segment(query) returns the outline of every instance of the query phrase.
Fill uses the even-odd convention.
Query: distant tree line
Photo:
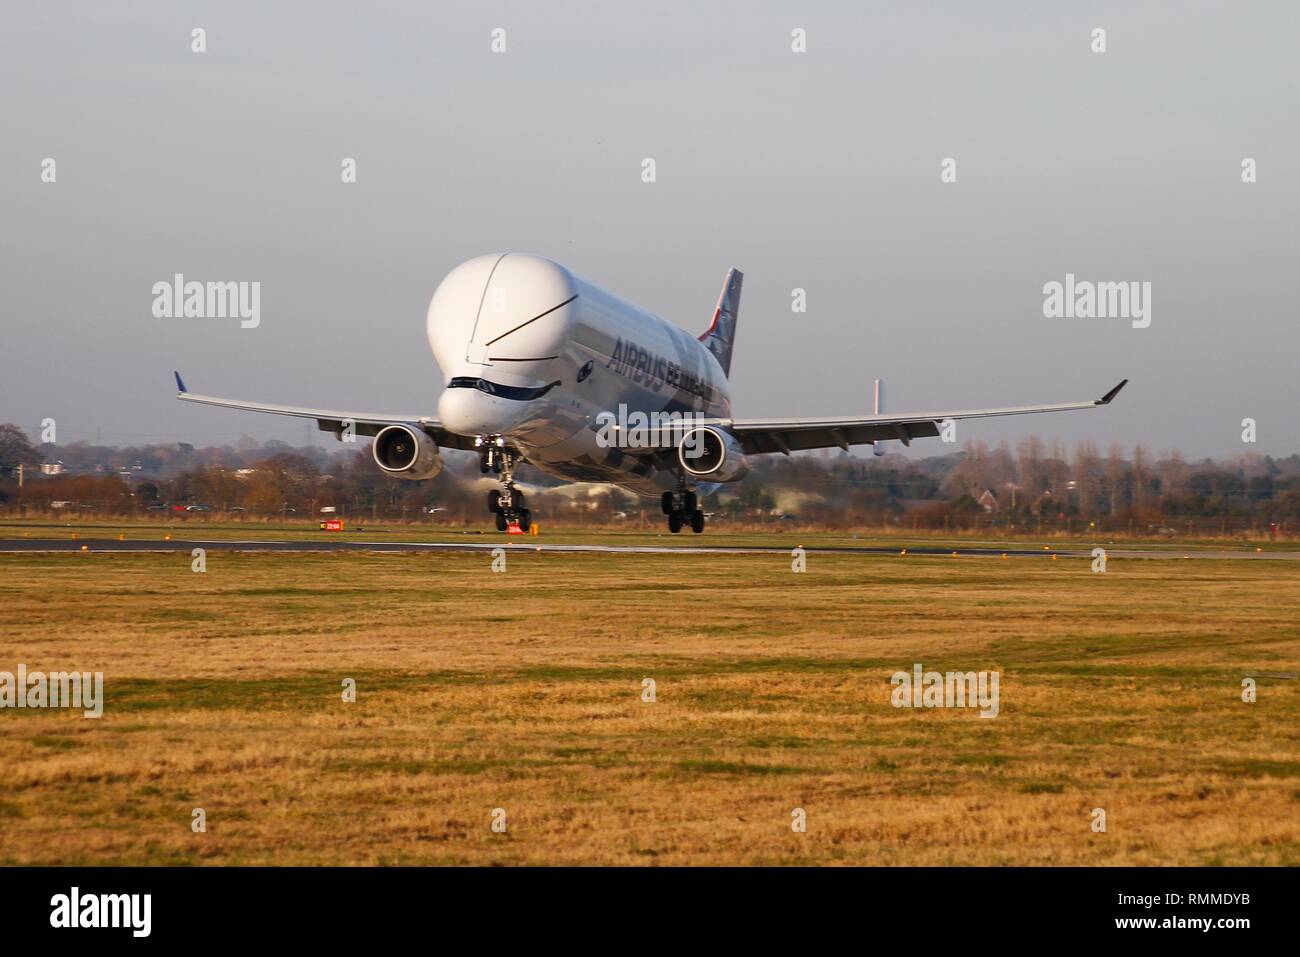
[[[1178,534],[1246,531],[1293,533],[1300,525],[1300,454],[1280,459],[1248,453],[1228,461],[1187,462],[1176,452],[1155,454],[1140,445],[1127,454],[1117,445],[1101,455],[1092,443],[1079,443],[1072,452],[1030,436],[1013,447],[972,442],[957,452],[915,460],[896,455],[860,457],[839,453],[755,457],[750,475],[705,497],[702,504],[718,522],[796,522],[827,527],[882,526],[923,529],[1101,529]],[[188,507],[245,517],[319,516],[321,508],[332,508],[356,521],[405,518],[483,524],[486,519],[485,495],[495,483],[480,474],[474,455],[445,451],[447,468],[432,481],[410,482],[383,475],[370,459],[368,445],[295,448],[281,442],[200,448],[181,443],[120,448],[85,444],[34,446],[17,426],[0,425],[0,506],[11,512],[81,511],[115,515],[182,511]],[[526,466],[520,471],[539,519],[597,524],[645,520],[658,524],[657,506],[607,486],[565,486]],[[59,463],[59,474],[42,474],[40,464]]]

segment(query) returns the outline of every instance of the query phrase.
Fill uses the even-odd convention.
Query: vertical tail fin
[[[743,278],[743,273],[733,267],[728,271],[711,324],[707,331],[698,338],[718,361],[725,374],[729,376],[730,365],[736,330]]]
[[[874,379],[873,398],[873,415],[881,415],[884,411],[884,383],[882,379]],[[879,457],[887,453],[883,443],[884,440],[876,440],[872,443],[873,449],[873,454]]]

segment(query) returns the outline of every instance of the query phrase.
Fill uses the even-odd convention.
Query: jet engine
[[[444,465],[437,443],[420,429],[401,425],[389,425],[380,430],[375,436],[372,446],[372,454],[376,463],[385,473],[399,478],[411,480],[423,480],[433,478],[441,472]]]
[[[686,472],[695,478],[704,478],[714,482],[730,482],[741,478],[748,473],[748,466],[741,444],[729,433],[710,427],[696,427],[684,433],[678,447],[678,458]]]

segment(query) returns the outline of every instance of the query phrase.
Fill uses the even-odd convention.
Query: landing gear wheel
[[[705,527],[705,518],[704,514],[701,510],[697,509],[690,513],[690,523],[692,531],[697,534],[702,533]]]
[[[527,508],[519,510],[519,526],[526,531],[531,528],[531,511]]]
[[[495,513],[500,512],[501,491],[494,489],[488,492],[487,499],[489,511]]]
[[[505,514],[498,510],[495,514],[495,523],[497,531],[503,532],[507,530],[507,520]]]
[[[684,493],[684,499],[683,512],[690,515],[697,511],[698,506],[696,493],[692,491],[688,491]]]
[[[681,512],[673,511],[668,518],[668,525],[670,533],[677,534],[682,530],[684,517]]]
[[[673,503],[673,492],[664,492],[661,501],[661,507],[664,515],[670,515],[674,512]]]

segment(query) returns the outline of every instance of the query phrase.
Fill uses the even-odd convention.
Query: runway
[[[147,539],[133,540],[70,538],[66,539],[0,539],[0,553],[133,553],[188,552],[199,547],[212,551],[307,553],[330,552],[408,553],[430,552],[482,552],[500,548],[513,552],[637,554],[777,554],[789,556],[793,546],[742,545],[712,546],[706,544],[673,546],[645,545],[555,544],[489,538],[485,541],[437,542],[328,541],[295,540],[273,541],[218,539]],[[905,550],[908,555],[934,556],[987,557],[1091,558],[1091,548],[1078,547],[1059,549],[1000,548],[981,546],[888,546],[816,545],[802,546],[808,554],[831,554],[898,555]],[[1300,551],[1192,550],[1169,550],[1106,548],[1107,558],[1174,559],[1209,559],[1300,560]]]

